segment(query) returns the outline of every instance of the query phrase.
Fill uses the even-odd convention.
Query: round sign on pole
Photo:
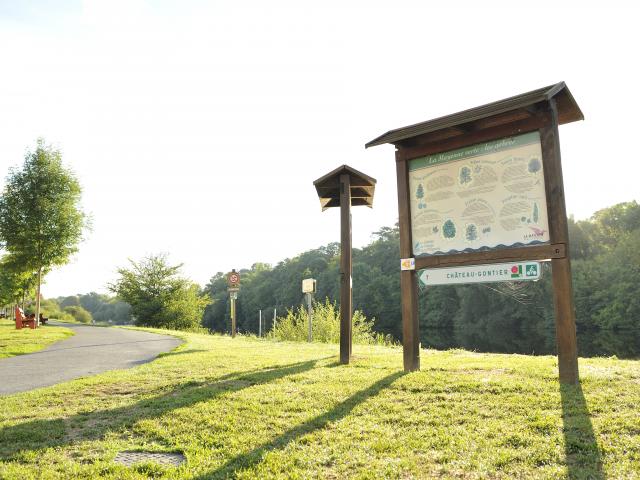
[[[230,287],[234,287],[239,286],[240,282],[240,274],[234,270],[227,275],[227,280],[228,284]]]

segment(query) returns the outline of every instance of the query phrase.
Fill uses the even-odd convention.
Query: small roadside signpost
[[[302,280],[302,291],[305,295],[307,303],[308,315],[308,343],[312,342],[312,329],[313,307],[313,298],[315,293],[317,292],[316,281],[315,279],[310,278]]]
[[[340,289],[340,363],[346,364],[350,362],[352,347],[352,243],[351,216],[351,206],[365,205],[371,208],[373,200],[376,180],[346,165],[342,165],[314,182],[315,187],[321,204],[322,211],[334,207],[340,207],[341,229]]]
[[[228,291],[230,296],[230,303],[231,325],[232,338],[235,338],[236,334],[236,302],[238,294],[240,287],[240,274],[233,269],[227,276]]]
[[[486,272],[507,271],[494,276],[517,281],[533,279],[537,261],[551,261],[560,383],[578,383],[577,346],[567,220],[558,130],[559,125],[585,119],[565,82],[560,83],[450,115],[390,131],[367,143],[366,147],[391,143],[396,147],[395,155],[400,233],[401,285],[404,367],[406,372],[420,369],[420,342],[417,311],[418,271],[425,269],[419,279],[427,284],[450,283],[467,283],[492,277]],[[509,272],[514,267],[518,269],[513,278]]]

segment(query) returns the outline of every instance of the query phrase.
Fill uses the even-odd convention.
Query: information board
[[[549,243],[549,236],[543,167],[539,131],[479,144],[459,149],[409,160],[409,176],[411,225],[414,256],[421,256],[460,253]]]

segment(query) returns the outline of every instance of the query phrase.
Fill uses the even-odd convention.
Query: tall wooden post
[[[352,291],[352,230],[351,205],[372,207],[376,180],[347,165],[343,165],[313,182],[323,211],[329,208],[340,206],[341,243],[340,278],[340,363],[349,364],[352,351],[352,316],[353,312]],[[303,281],[303,292],[307,291]]]
[[[545,186],[548,198],[547,205],[549,225],[550,244],[565,244],[565,254],[564,258],[555,258],[551,259],[555,314],[559,377],[561,383],[575,384],[579,382],[575,317],[575,310],[573,297],[568,230],[561,162],[558,128],[558,113],[555,99],[550,99],[548,111],[551,120],[540,130],[545,179]]]
[[[235,338],[236,334],[236,318],[235,297],[234,293],[231,293],[231,320],[232,338]]]
[[[352,347],[352,268],[352,240],[351,217],[351,185],[349,173],[340,174],[340,205],[341,227],[341,246],[340,277],[341,281],[340,290],[340,363],[347,364],[350,362]]]
[[[401,279],[401,299],[404,372],[420,370],[420,345],[417,300],[417,276],[415,270],[400,271]],[[408,167],[407,162],[400,153],[396,152],[397,183],[398,189],[399,228],[400,232],[400,258],[408,258],[412,256],[412,243],[408,186]]]

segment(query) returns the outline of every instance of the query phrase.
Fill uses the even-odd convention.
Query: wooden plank
[[[446,267],[473,265],[506,262],[523,261],[542,260],[566,257],[566,246],[563,244],[549,244],[496,250],[448,255],[436,255],[416,258],[416,269]]]
[[[558,357],[559,377],[561,383],[574,384],[579,382],[575,317],[568,238],[568,230],[562,172],[558,128],[558,114],[554,99],[549,102],[549,111],[552,122],[540,129],[549,225],[549,230],[551,242],[565,243],[567,251],[565,257],[552,260],[553,289]]]
[[[352,344],[351,333],[352,323],[352,289],[351,285],[352,271],[352,246],[351,217],[351,199],[350,174],[340,174],[340,181],[341,188],[340,197],[341,221],[341,258],[340,263],[341,267],[340,272],[341,283],[340,290],[340,363],[347,364],[350,362]]]
[[[471,145],[538,130],[549,122],[549,118],[547,113],[543,112],[529,118],[511,123],[484,129],[474,130],[469,134],[440,141],[429,141],[425,137],[419,144],[417,139],[410,139],[406,141],[401,148],[404,159],[410,159],[465,147]]]
[[[416,271],[401,271],[401,298],[403,345],[403,360],[405,372],[420,370],[420,343],[418,317],[417,286],[417,278]],[[408,184],[408,164],[402,159],[402,153],[398,150],[396,157],[399,220],[400,240],[400,252],[401,258],[407,258],[412,256],[412,246]]]

